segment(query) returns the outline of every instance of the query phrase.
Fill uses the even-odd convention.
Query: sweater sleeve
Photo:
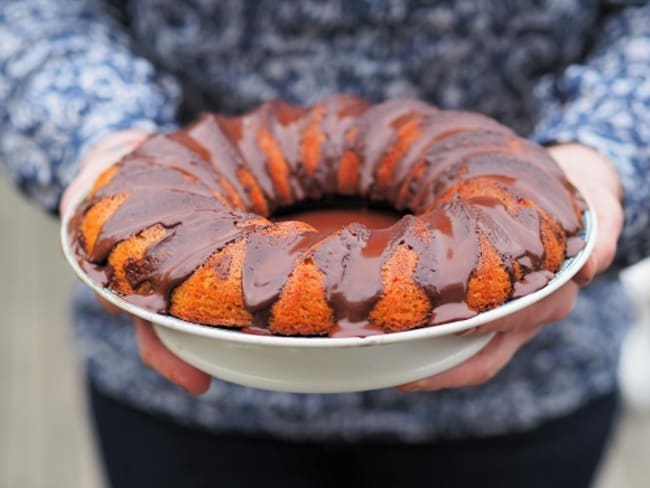
[[[0,165],[4,165],[10,179],[26,194],[46,209],[55,213],[62,192],[76,174],[81,154],[101,136],[116,130],[131,128],[156,129],[173,125],[180,92],[178,85],[169,75],[158,72],[151,63],[131,52],[127,33],[92,0],[3,0],[0,4],[0,131]]]
[[[607,157],[616,167],[621,178],[624,191],[625,225],[619,241],[616,263],[623,267],[650,255],[650,3],[642,6],[619,8],[605,18],[593,49],[582,64],[569,66],[560,77],[543,79],[537,87],[537,94],[543,116],[532,136],[542,144],[576,142],[592,147]]]

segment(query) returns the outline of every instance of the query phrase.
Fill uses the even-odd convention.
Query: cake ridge
[[[78,257],[107,286],[140,306],[198,323],[242,328],[262,324],[274,334],[320,335],[365,330],[391,332],[467,318],[545,285],[567,255],[567,242],[579,235],[584,202],[545,150],[491,119],[471,112],[441,110],[419,100],[393,99],[374,105],[354,95],[333,95],[308,108],[274,99],[236,118],[207,113],[185,128],[166,135],[154,135],[103,174],[71,223],[69,231]],[[388,228],[377,229],[358,223],[348,224],[333,232],[324,232],[300,221],[271,222],[268,218],[303,201],[339,195],[356,195],[363,202],[381,201],[409,212]]]

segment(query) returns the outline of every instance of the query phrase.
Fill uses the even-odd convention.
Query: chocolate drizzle
[[[393,100],[374,106],[355,96],[338,95],[307,109],[276,100],[238,118],[207,114],[187,128],[168,135],[155,135],[117,165],[115,174],[82,204],[69,229],[83,269],[95,280],[108,285],[114,273],[107,260],[116,245],[159,225],[165,234],[148,244],[141,259],[127,261],[124,271],[129,286],[136,291],[125,299],[156,312],[168,313],[172,292],[214,254],[236,242],[246,242],[241,275],[242,301],[254,320],[245,328],[252,333],[265,333],[267,321],[297,263],[311,261],[322,276],[325,297],[334,314],[333,336],[368,335],[383,331],[367,318],[384,294],[385,265],[399,247],[414,252],[418,259],[411,272],[412,281],[426,294],[431,307],[424,325],[433,325],[476,315],[466,299],[469,282],[481,260],[481,239],[491,244],[513,281],[512,297],[522,296],[544,286],[554,275],[544,268],[541,218],[551,218],[566,237],[566,256],[574,256],[585,243],[577,236],[582,227],[579,209],[584,204],[547,153],[489,118],[465,112],[441,111],[415,100]],[[324,210],[294,215],[295,221],[268,221],[269,214],[314,199],[349,193],[354,186],[363,208],[370,201],[381,201],[414,214],[401,216],[376,213],[365,208]],[[127,195],[103,224],[88,254],[81,244],[82,222],[87,211],[116,195]],[[344,189],[339,188],[339,165],[348,152],[361,162]],[[214,263],[215,274],[225,280],[234,261],[227,253]],[[488,185],[498,196],[483,192]],[[534,202],[515,207],[511,202]]]
[[[242,284],[244,303],[249,311],[256,312],[267,308],[277,299],[293,268],[297,259],[309,248],[323,237],[317,232],[305,232],[298,230],[294,232],[282,232],[283,229],[276,229],[280,232],[274,232],[274,225],[267,228],[257,229],[249,234],[243,269]]]
[[[471,211],[462,201],[455,201],[421,215],[420,219],[425,222],[429,238],[425,240],[418,252],[419,260],[414,275],[414,279],[430,297],[433,306],[432,319],[435,323],[451,320],[442,311],[449,309],[448,304],[464,304],[465,300],[467,285],[473,271],[477,267],[479,256],[479,246],[477,233],[475,231]],[[446,316],[443,321],[438,317],[442,314]]]
[[[394,235],[391,228],[371,231],[361,225],[351,225],[342,230],[341,237],[347,250],[343,263],[340,280],[327,287],[329,301],[333,307],[337,321],[343,319],[349,322],[359,322],[366,319],[370,311],[381,295],[382,289],[381,270],[386,260]]]

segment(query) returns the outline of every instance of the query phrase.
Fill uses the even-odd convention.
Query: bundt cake
[[[374,105],[356,96],[336,95],[308,108],[273,100],[238,118],[208,113],[181,131],[150,136],[139,148],[102,173],[70,224],[70,236],[83,269],[105,286],[137,305],[199,324],[239,328],[249,332],[289,335],[362,335],[398,331],[466,318],[545,286],[570,252],[579,250],[584,203],[545,150],[488,117],[469,112],[440,110],[416,100],[397,99]],[[290,221],[285,212],[315,202],[336,202],[337,197],[348,203],[353,197],[362,207],[345,226],[336,224],[345,216],[322,210],[314,227],[298,215]],[[401,214],[376,216],[367,206],[385,204]]]

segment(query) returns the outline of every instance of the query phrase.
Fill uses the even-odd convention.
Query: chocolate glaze
[[[376,210],[361,206],[358,208],[351,208],[347,209],[339,208],[332,208],[293,212],[288,215],[284,215],[273,220],[288,221],[299,221],[307,223],[322,233],[329,234],[337,231],[350,224],[355,223],[362,224],[370,229],[384,229],[391,226],[401,217],[398,213]]]
[[[180,131],[184,138],[177,140],[190,148],[201,148],[199,153],[210,163],[218,175],[222,176],[233,188],[246,207],[250,207],[251,202],[237,175],[237,169],[246,166],[246,162],[232,139],[226,136],[223,126],[228,122],[217,116],[210,114],[205,114],[199,120],[184,131]],[[263,178],[265,173],[261,172],[255,176],[262,186],[266,185],[269,177]]]
[[[364,162],[360,177],[360,195],[367,195],[374,181],[373,175],[377,165],[383,156],[396,141],[397,131],[405,122],[414,117],[420,118],[438,111],[435,107],[418,101],[402,99],[393,99],[374,106],[360,117],[358,122],[359,132],[356,142],[359,154],[363,154]]]
[[[567,240],[566,249],[566,255],[568,258],[576,256],[580,250],[581,250],[585,247],[585,243],[583,239],[577,236],[573,236]]]
[[[390,252],[395,236],[391,228],[371,231],[363,225],[353,224],[346,227],[341,234],[347,252],[342,263],[343,267],[340,280],[331,284],[327,289],[328,299],[334,310],[336,321],[343,319],[349,322],[359,322],[365,320],[373,306],[381,296],[382,288],[381,270]],[[317,264],[321,264],[317,259]]]
[[[318,165],[314,171],[309,174],[303,169],[303,165],[299,166],[298,174],[302,176],[301,181],[308,199],[318,199],[326,195],[332,195],[338,193],[337,176],[338,164],[346,150],[358,151],[355,145],[356,139],[349,136],[354,132],[358,133],[358,118],[369,108],[369,103],[357,97],[342,95],[326,98],[314,108],[318,109],[322,107],[324,112],[320,121],[320,129],[322,133],[322,139],[319,149]]]
[[[265,122],[270,133],[275,139],[282,154],[287,167],[287,173],[293,198],[283,203],[288,205],[306,198],[306,191],[303,186],[310,178],[302,174],[300,170],[304,168],[302,163],[301,138],[309,122],[308,109],[277,100],[268,103],[268,117]],[[311,110],[310,114],[317,117],[318,110]]]
[[[423,214],[419,218],[424,221],[430,238],[425,240],[416,248],[419,258],[414,275],[414,279],[430,297],[433,307],[433,311],[430,319],[437,323],[451,320],[446,312],[451,308],[446,305],[453,303],[464,303],[468,282],[479,260],[479,243],[472,216],[472,211],[464,202],[457,200]],[[445,319],[439,319],[442,314]],[[454,308],[454,314],[458,313]]]
[[[385,332],[381,327],[371,324],[368,320],[364,320],[357,322],[349,322],[344,319],[340,319],[335,326],[329,333],[329,337],[336,337],[340,338],[351,337],[367,337],[367,336],[384,334]]]
[[[277,299],[297,260],[307,250],[323,237],[317,232],[304,232],[299,230],[287,232],[279,226],[275,228],[270,226],[262,229],[257,229],[249,233],[243,271],[242,282],[244,302],[249,311],[256,312],[267,308]]]
[[[522,280],[515,282],[512,297],[515,298],[526,295],[543,287],[552,279],[553,273],[547,270],[542,270],[538,271],[534,271],[526,275]]]
[[[464,134],[468,132],[487,131],[492,134],[496,133],[508,135],[514,135],[509,129],[482,115],[467,112],[451,111],[439,111],[424,117],[421,123],[422,131],[420,135],[410,148],[403,160],[394,173],[395,180],[400,182],[405,179],[409,171],[420,157],[432,149],[438,141],[445,140],[457,134]],[[382,192],[389,191],[392,197],[395,198],[395,192],[399,189],[399,185],[381,185],[376,187],[380,192],[374,196],[380,197]],[[476,148],[478,141],[473,141],[472,146]]]
[[[195,124],[171,134],[154,136],[120,162],[113,178],[85,201],[70,225],[70,235],[84,272],[108,287],[114,274],[106,260],[115,245],[153,226],[163,227],[163,236],[148,245],[142,259],[129,261],[125,268],[128,284],[138,291],[124,298],[156,312],[167,313],[172,291],[215,253],[235,241],[246,242],[241,284],[244,303],[255,319],[244,331],[266,334],[266,321],[296,263],[310,258],[322,274],[326,298],[334,313],[336,325],[329,335],[340,337],[381,333],[381,329],[367,320],[369,314],[383,293],[382,270],[397,248],[402,246],[418,255],[411,279],[426,293],[432,307],[425,326],[466,318],[478,313],[466,304],[467,286],[481,258],[481,238],[492,245],[512,277],[515,265],[524,278],[514,283],[512,297],[522,296],[544,286],[553,277],[544,267],[540,211],[553,219],[567,236],[567,256],[575,255],[585,243],[580,238],[582,201],[546,152],[490,119],[466,112],[441,111],[415,100],[393,100],[374,106],[357,97],[341,95],[328,98],[309,109],[274,100],[243,116],[230,118],[206,113]],[[264,218],[311,200],[339,195],[338,170],[345,151],[352,151],[361,162],[356,178],[357,208],[320,210],[278,216],[276,224]],[[79,237],[83,216],[94,204],[114,195],[129,195],[102,227],[93,248],[86,254]],[[481,194],[461,200],[454,190],[459,182],[478,182],[482,178],[511,195],[513,201],[529,201],[535,204],[509,209],[500,199]],[[401,216],[368,210],[368,201],[380,201],[413,214]],[[228,255],[214,264],[217,274],[225,279],[231,264]],[[242,180],[242,171],[250,173],[255,181]],[[396,150],[403,137],[408,137],[409,144]]]

